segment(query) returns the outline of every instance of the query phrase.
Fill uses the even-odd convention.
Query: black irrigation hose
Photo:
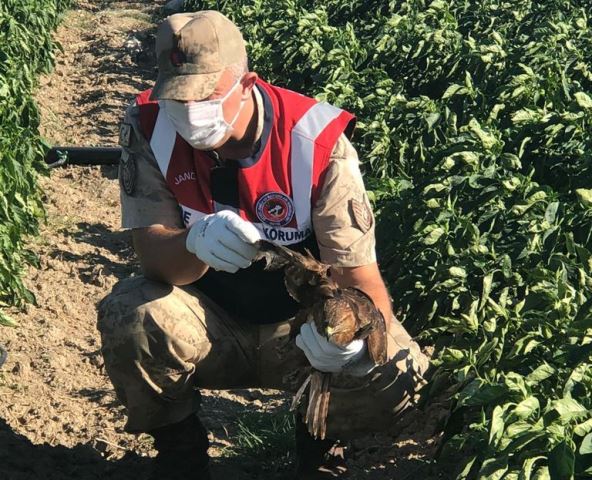
[[[55,147],[50,149],[46,155],[45,160],[49,168],[55,168],[66,165],[113,165],[118,164],[122,151],[121,147]]]
[[[8,354],[5,348],[0,345],[0,369],[6,361]]]

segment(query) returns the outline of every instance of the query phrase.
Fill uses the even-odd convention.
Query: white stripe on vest
[[[159,109],[158,116],[155,125],[150,143],[151,148],[157,161],[159,167],[165,179],[171,157],[176,140],[176,132],[171,122],[163,109]]]
[[[297,223],[299,229],[311,228],[311,199],[314,153],[314,141],[330,122],[339,116],[342,110],[325,103],[317,103],[306,112],[293,128],[291,134],[291,171],[293,198]]]
[[[311,201],[315,140],[331,122],[342,113],[341,109],[325,103],[317,103],[310,108],[296,124],[293,128],[291,134],[291,156],[290,160],[291,178],[295,215],[298,228],[286,227],[279,227],[253,222],[254,226],[258,229],[262,237],[275,243],[287,245],[302,242],[312,233],[311,208]],[[164,110],[160,107],[150,144],[162,175],[166,180],[177,133]],[[183,222],[188,227],[207,214],[180,204],[183,214]]]

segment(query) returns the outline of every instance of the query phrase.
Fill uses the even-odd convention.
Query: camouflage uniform
[[[274,388],[294,392],[305,378],[308,360],[289,337],[290,322],[256,325],[233,318],[194,286],[177,287],[149,280],[142,276],[120,281],[99,306],[99,326],[106,368],[121,402],[127,407],[128,416],[127,431],[144,432],[180,421],[199,409],[199,388],[218,389],[252,387]],[[389,350],[392,360],[362,379],[335,374],[328,418],[327,435],[334,438],[347,438],[366,431],[383,431],[396,423],[394,418],[409,402],[422,380],[428,361],[401,325],[395,319],[389,338]],[[313,225],[322,261],[336,267],[352,267],[376,262],[375,252],[374,223],[358,164],[357,154],[346,137],[342,136],[333,151],[321,194],[312,212]],[[139,131],[136,107],[132,104],[126,113],[123,143],[125,152],[119,176],[132,176],[133,188],[121,188],[122,224],[124,228],[142,228],[154,225],[182,228],[179,207],[164,181],[148,143]],[[259,135],[263,128],[262,100],[255,88]],[[365,206],[364,211],[352,208],[352,202]]]

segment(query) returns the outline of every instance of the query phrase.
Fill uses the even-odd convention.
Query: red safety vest
[[[354,125],[354,116],[338,108],[291,91],[257,80],[257,86],[261,91],[272,126],[262,141],[263,150],[255,163],[238,168],[238,205],[222,205],[213,200],[210,185],[210,170],[216,166],[215,160],[207,153],[194,149],[176,132],[165,111],[159,109],[158,102],[149,100],[151,89],[140,93],[136,98],[142,132],[149,142],[162,173],[181,208],[184,223],[187,227],[203,216],[224,209],[233,209],[244,219],[255,225],[265,239],[285,245],[300,243],[312,234],[311,209],[317,200],[332,151],[340,135]]]

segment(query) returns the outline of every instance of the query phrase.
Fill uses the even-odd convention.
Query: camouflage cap
[[[217,11],[201,11],[192,13],[182,13],[169,16],[159,26],[156,38],[156,53],[159,72],[150,99],[197,100],[203,99],[211,95],[226,68],[240,62],[246,58],[245,42],[239,30],[234,23]]]

